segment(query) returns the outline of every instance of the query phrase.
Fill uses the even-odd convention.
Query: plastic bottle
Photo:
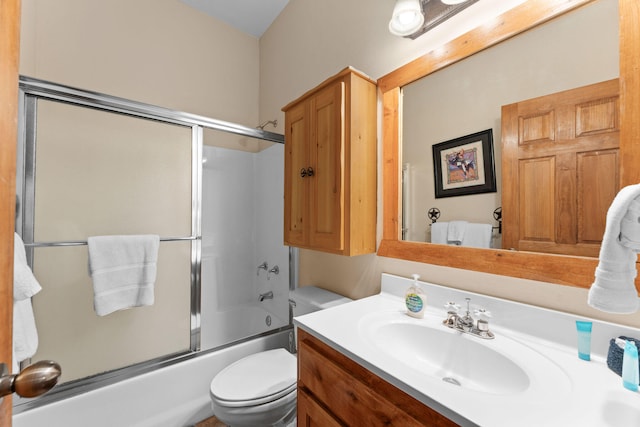
[[[627,340],[625,346],[623,358],[622,372],[623,386],[632,391],[638,391],[639,379],[639,371],[638,350],[633,341]]]
[[[426,296],[421,288],[418,283],[419,275],[414,273],[412,276],[414,281],[411,287],[409,287],[405,295],[405,302],[407,309],[407,315],[417,318],[423,318],[426,305]]]

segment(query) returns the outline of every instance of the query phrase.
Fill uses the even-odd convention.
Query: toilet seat
[[[220,371],[211,382],[210,391],[211,396],[219,405],[229,407],[242,407],[260,405],[277,400],[295,391],[297,378],[297,358],[287,351],[281,348],[253,354],[239,360]]]

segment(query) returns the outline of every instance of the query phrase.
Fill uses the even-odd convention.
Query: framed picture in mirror
[[[435,198],[440,198],[492,192],[496,192],[495,168],[493,150],[493,133],[491,128],[482,131],[432,145],[434,168]]]

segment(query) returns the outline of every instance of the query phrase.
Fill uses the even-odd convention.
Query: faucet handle
[[[491,312],[483,308],[477,308],[479,309],[475,309],[474,312],[475,315],[480,317],[481,318],[491,318],[492,316]]]
[[[444,306],[448,311],[451,311],[458,312],[460,309],[461,308],[459,304],[449,301],[451,302],[447,302]]]

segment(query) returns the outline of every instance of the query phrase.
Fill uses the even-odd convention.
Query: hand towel
[[[23,241],[19,234],[14,233],[14,284],[13,297],[14,301],[21,301],[30,298],[36,294],[41,290],[41,287],[27,263],[26,253]]]
[[[468,223],[465,221],[451,221],[448,226],[447,235],[447,239],[448,243],[456,245],[461,245],[463,241]]]
[[[17,373],[19,370],[19,363],[33,356],[37,350],[38,344],[38,335],[31,301],[31,297],[37,294],[41,289],[41,287],[27,263],[25,247],[21,237],[16,233],[14,233],[14,283],[13,298],[14,302],[13,307],[13,357],[12,372]]]
[[[449,222],[436,222],[431,224],[431,243],[438,244],[447,244],[447,233]]]
[[[468,223],[465,232],[462,242],[462,246],[468,247],[485,248],[491,248],[493,229],[491,224],[472,223]]]
[[[127,236],[94,236],[88,238],[89,262],[89,271],[93,281],[94,297],[94,308],[98,316],[103,316],[119,310],[135,307],[153,305],[159,243],[159,237],[155,235],[131,235]]]
[[[638,310],[640,304],[635,285],[637,253],[640,249],[640,240],[637,240],[640,235],[640,184],[626,186],[618,192],[607,213],[605,230],[599,256],[599,262],[595,272],[595,280],[589,291],[588,298],[588,305],[600,310],[613,313],[632,313]]]

